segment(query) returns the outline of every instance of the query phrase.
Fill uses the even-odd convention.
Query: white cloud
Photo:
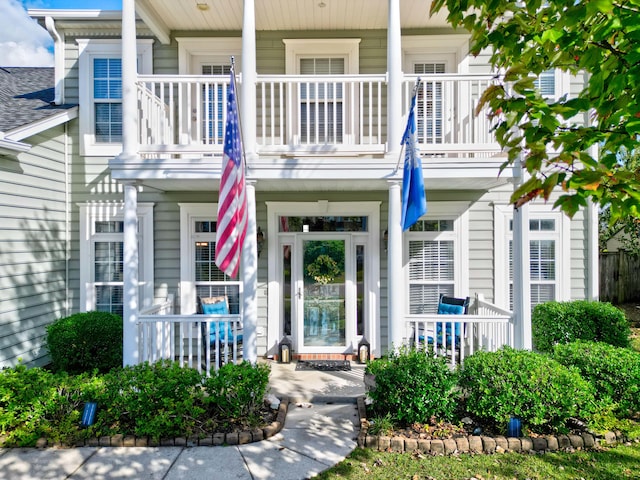
[[[17,0],[0,0],[0,66],[53,66],[53,53],[48,49],[52,44],[52,39],[46,30],[41,27],[32,19],[28,15],[21,2]]]

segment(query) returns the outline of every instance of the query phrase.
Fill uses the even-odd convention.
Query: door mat
[[[350,361],[346,360],[298,360],[296,366],[295,370],[307,370],[330,371],[351,371],[351,366]]]

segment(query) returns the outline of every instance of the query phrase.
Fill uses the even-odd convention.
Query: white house
[[[377,357],[399,343],[432,339],[442,318],[436,316],[439,294],[472,298],[468,315],[455,318],[465,333],[444,349],[461,357],[479,348],[496,348],[503,344],[531,348],[530,308],[541,301],[597,298],[597,213],[590,207],[570,219],[546,204],[531,204],[514,212],[508,198],[521,177],[516,169],[499,170],[506,157],[495,142],[487,115],[473,115],[481,92],[495,80],[485,58],[468,55],[469,36],[449,28],[443,15],[429,17],[429,2],[410,0],[123,0],[123,11],[30,10],[29,14],[47,28],[55,42],[55,103],[78,106],[55,139],[66,167],[58,182],[66,217],[60,246],[66,251],[59,281],[68,312],[98,309],[122,313],[125,327],[125,364],[167,356],[199,364],[225,345],[203,350],[202,321],[242,329],[243,345],[233,342],[225,353],[250,359],[277,356],[280,339],[288,335],[295,357],[340,358],[353,354],[364,336]],[[230,59],[234,57],[246,168],[249,222],[239,278],[228,278],[213,263]],[[409,231],[401,231],[402,137],[412,93],[419,77],[416,126],[429,211]],[[40,329],[63,312],[48,308],[46,299],[21,297],[22,280],[10,272],[3,276],[2,325],[29,325]],[[46,174],[26,179],[18,167],[8,184],[23,184],[35,211],[44,216],[49,203],[44,187]],[[3,335],[0,360],[10,365],[41,341],[41,334],[28,343],[19,329]],[[549,95],[571,94],[578,80],[550,72],[539,82]],[[230,314],[215,316],[197,314],[197,298],[226,296]],[[26,264],[39,261],[26,240],[16,233]],[[32,161],[31,152],[14,152],[12,163]],[[0,217],[13,218],[21,214],[1,208]],[[12,187],[0,180],[1,196]],[[6,263],[20,262],[9,255]]]

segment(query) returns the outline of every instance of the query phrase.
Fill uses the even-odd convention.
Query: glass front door
[[[302,282],[303,286],[301,294],[302,306],[302,344],[306,347],[346,347],[346,320],[347,316],[346,301],[346,239],[332,240],[302,240]]]

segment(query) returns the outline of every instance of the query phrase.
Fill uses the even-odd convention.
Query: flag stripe
[[[230,84],[228,92],[227,115],[225,130],[225,142],[222,161],[223,168],[220,183],[216,234],[215,263],[224,273],[233,278],[237,277],[247,226],[247,213],[244,168],[234,81],[234,69],[232,68],[230,74]]]
[[[402,211],[401,224],[404,232],[418,221],[419,218],[427,212],[427,207],[422,168],[422,165],[416,142],[416,130],[415,108],[417,92],[417,87],[411,102],[406,128],[401,142],[405,147],[405,157],[403,175],[402,204]],[[418,78],[418,86],[420,81]]]

